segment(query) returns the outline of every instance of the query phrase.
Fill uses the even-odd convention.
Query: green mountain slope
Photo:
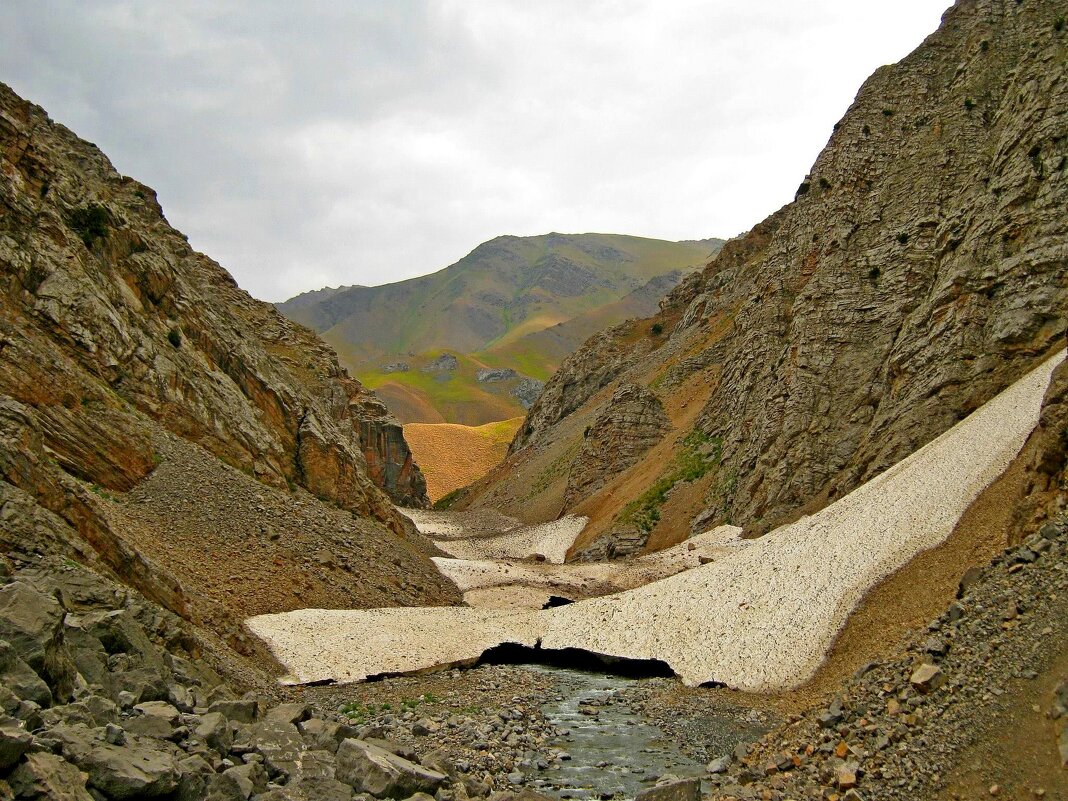
[[[547,379],[562,360],[592,332],[628,318],[652,313],[658,300],[686,274],[704,265],[723,243],[717,239],[674,242],[621,235],[552,233],[533,237],[502,236],[482,244],[458,262],[434,274],[376,287],[353,286],[307,293],[277,305],[283,314],[318,331],[338,352],[343,363],[367,385],[376,388],[403,422],[458,422],[478,424],[522,414],[526,408],[513,391],[523,395],[522,378]],[[478,382],[478,369],[511,368],[521,374],[515,378]],[[456,370],[422,370],[444,351],[461,358]],[[408,365],[408,370],[382,369],[399,361]]]

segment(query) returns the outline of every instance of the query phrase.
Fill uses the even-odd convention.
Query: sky
[[[737,236],[789,201],[865,78],[881,65],[902,59],[936,28],[949,0],[353,0],[92,0],[5,0],[0,6],[0,80],[106,152],[119,171],[155,188],[170,223],[188,235],[192,245],[223,264],[254,297],[275,302],[323,286],[385,283],[439,270],[494,236],[597,231],[673,239]]]

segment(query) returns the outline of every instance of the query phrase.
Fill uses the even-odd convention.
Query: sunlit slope
[[[377,389],[401,421],[479,423],[524,414],[525,407],[503,386],[479,385],[474,378],[478,368],[510,368],[527,377],[545,381],[564,358],[592,333],[631,317],[655,312],[656,303],[689,272],[704,265],[723,243],[717,239],[675,242],[611,234],[554,234],[532,237],[503,236],[482,244],[460,261],[432,275],[377,287],[348,287],[305,294],[279,305],[281,312],[315,329],[337,350],[343,363],[364,382]],[[416,368],[446,350],[461,359],[461,369],[450,376],[421,374]],[[413,366],[407,373],[382,369],[400,360]]]
[[[434,501],[454,490],[467,485],[480,478],[504,458],[511,440],[522,421],[522,416],[480,426],[469,426],[446,423],[433,424],[417,423],[404,425],[404,435],[418,463],[422,466],[427,482],[429,498]]]

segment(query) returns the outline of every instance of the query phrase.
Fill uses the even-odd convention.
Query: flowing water
[[[564,734],[550,746],[565,753],[570,757],[539,766],[530,775],[538,791],[561,798],[594,799],[608,798],[629,799],[664,775],[673,774],[682,777],[702,776],[706,767],[687,757],[663,732],[636,713],[617,696],[618,691],[634,684],[636,680],[606,674],[531,665],[527,669],[550,673],[556,681],[555,695],[542,706],[543,714]]]

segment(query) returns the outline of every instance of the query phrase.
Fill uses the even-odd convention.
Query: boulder
[[[233,742],[233,738],[230,723],[220,712],[209,712],[201,717],[193,729],[193,737],[202,742],[224,757],[229,751]]]
[[[303,739],[294,724],[263,720],[250,725],[242,733],[240,740],[251,750],[263,757],[265,766],[272,777],[283,776],[287,778],[298,778],[302,753],[305,748]]]
[[[644,790],[637,794],[636,801],[701,801],[701,780],[697,778],[686,778],[669,781]]]
[[[444,774],[423,767],[369,743],[353,739],[346,739],[340,744],[337,754],[337,778],[359,792],[366,792],[378,798],[405,799],[418,792],[433,793],[446,782]]]
[[[114,745],[98,739],[95,731],[83,726],[64,725],[50,729],[49,735],[61,744],[63,756],[88,775],[88,784],[112,799],[147,798],[162,796],[173,792],[178,788],[177,750],[171,746],[149,738],[128,737],[125,746]]]
[[[53,754],[41,752],[27,754],[24,761],[9,776],[8,781],[16,797],[23,798],[41,797],[54,801],[95,801],[86,788],[87,776],[70,763]]]
[[[249,699],[239,700],[218,700],[210,704],[208,711],[220,713],[230,721],[249,724],[254,722],[258,716],[258,706],[257,701]]]
[[[0,683],[19,699],[32,701],[44,707],[51,706],[53,699],[49,687],[33,669],[22,659],[14,646],[5,640],[0,640]]]
[[[33,742],[33,738],[20,721],[4,716],[0,721],[0,771],[6,771],[19,760],[19,758],[29,750]]]

